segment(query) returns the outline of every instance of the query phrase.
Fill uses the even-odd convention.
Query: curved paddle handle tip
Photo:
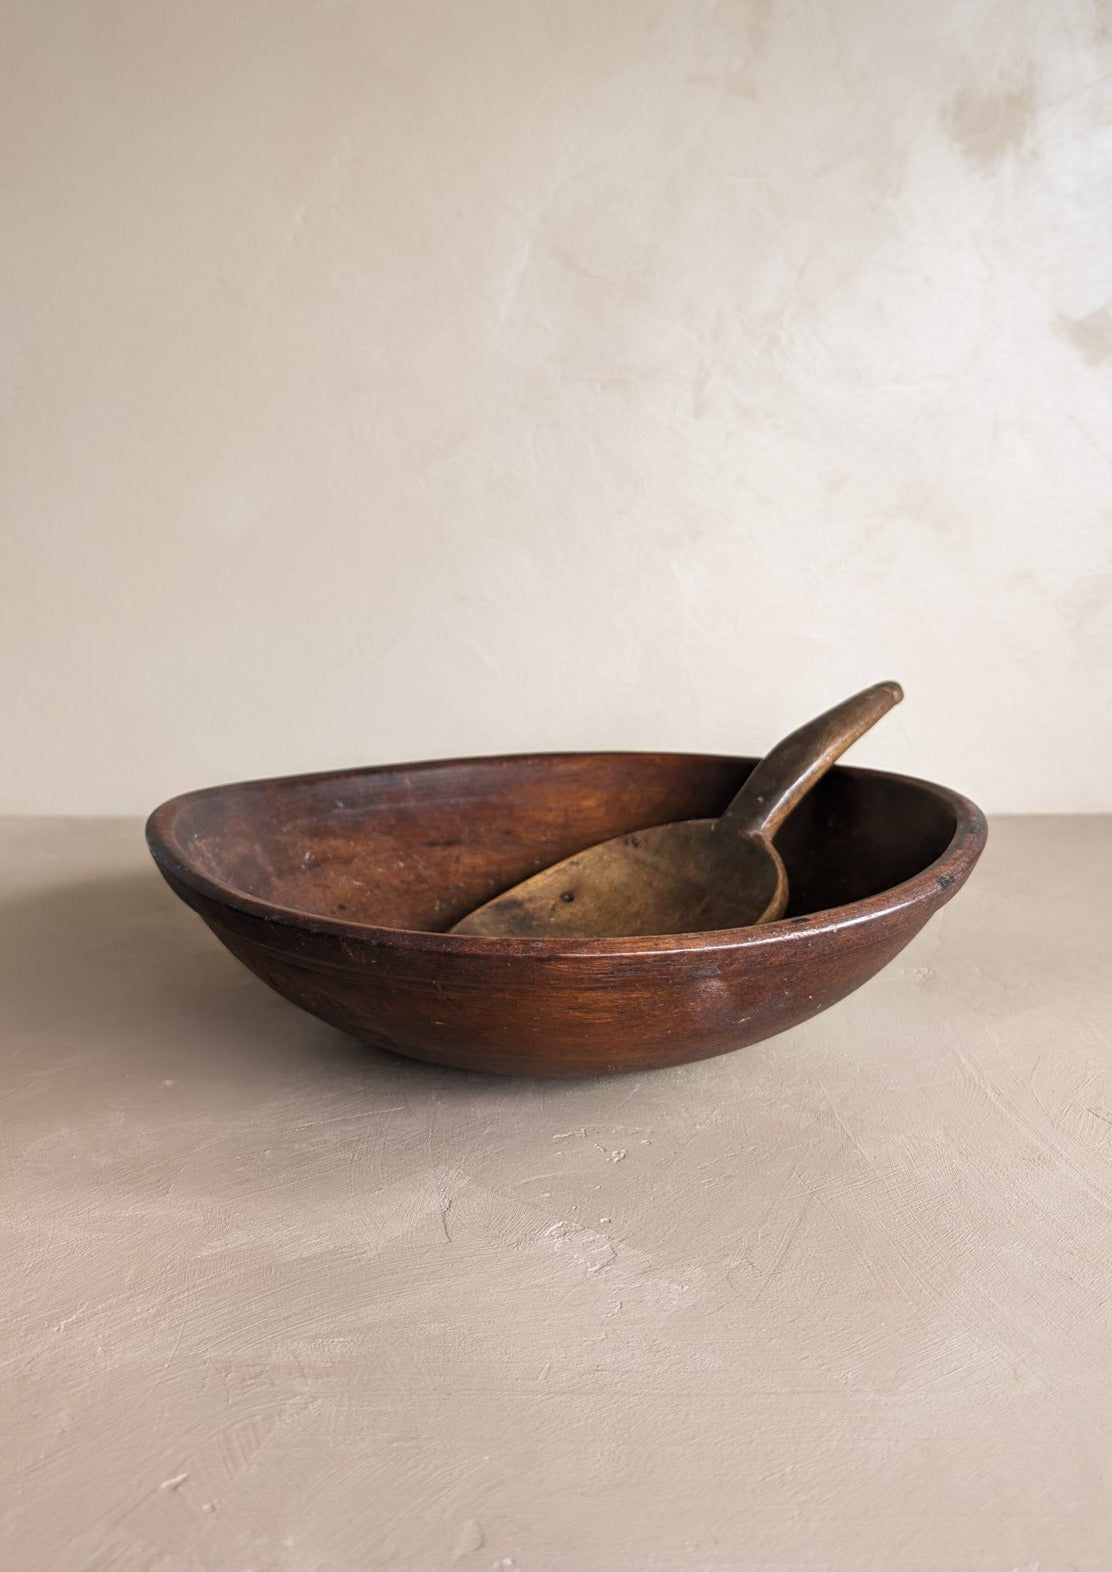
[[[872,685],[821,714],[785,738],[760,761],[724,813],[721,823],[738,832],[758,834],[771,839],[797,804],[853,742],[857,740],[903,698],[903,689],[898,682],[886,681]]]

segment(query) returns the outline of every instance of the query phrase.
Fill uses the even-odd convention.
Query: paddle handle
[[[883,682],[870,687],[821,714],[781,741],[760,761],[722,815],[721,825],[738,833],[755,834],[771,839],[797,804],[852,743],[857,740],[903,697],[902,687],[894,682]]]

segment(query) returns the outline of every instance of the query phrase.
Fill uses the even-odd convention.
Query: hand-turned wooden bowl
[[[539,869],[596,841],[653,824],[720,814],[755,760],[688,754],[585,753],[484,758],[381,767],[219,786],[179,796],[156,809],[146,827],[151,852],[168,882],[249,969],[301,1008],[374,1045],[433,1062],[500,1073],[569,1076],[649,1069],[721,1054],[795,1026],[852,992],[892,959],[966,880],[986,841],[986,821],[971,801],[935,784],[871,770],[837,767],[809,795],[777,836],[792,888],[787,915],[765,926],[645,938],[570,940],[470,938],[442,931],[474,906]]]

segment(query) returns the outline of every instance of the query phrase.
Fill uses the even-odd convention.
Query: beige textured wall
[[[1112,9],[1086,0],[918,1],[409,0],[351,3],[2,0],[0,54],[2,577],[0,584],[0,809],[134,811],[206,779],[437,754],[590,745],[750,749],[864,681],[896,675],[909,698],[858,757],[952,781],[995,809],[1112,809]]]

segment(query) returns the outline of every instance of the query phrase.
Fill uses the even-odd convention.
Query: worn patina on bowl
[[[654,824],[719,814],[755,760],[690,754],[582,753],[483,758],[380,767],[211,787],[179,796],[156,809],[146,827],[151,853],[168,882],[251,971],[300,1007],[369,1043],[430,1062],[506,1074],[573,1076],[663,1067],[727,1052],[795,1026],[847,995],[889,962],[964,882],[986,843],[985,817],[968,799],[925,780],[837,766],[792,815],[776,840],[791,881],[787,916],[764,926],[645,938],[574,940],[477,938],[442,931],[473,907],[538,870],[597,841]]]

